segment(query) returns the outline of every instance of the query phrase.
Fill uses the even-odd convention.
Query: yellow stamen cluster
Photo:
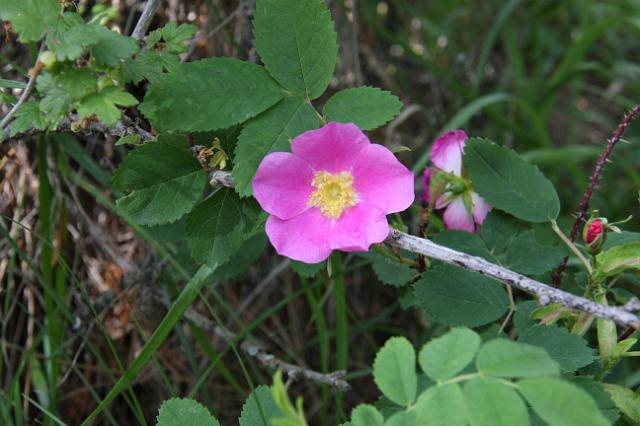
[[[311,195],[309,199],[308,206],[319,207],[322,214],[333,219],[338,219],[346,208],[355,206],[357,198],[356,193],[353,187],[353,176],[348,172],[343,172],[335,175],[325,172],[319,171],[315,175],[311,185],[316,189]]]

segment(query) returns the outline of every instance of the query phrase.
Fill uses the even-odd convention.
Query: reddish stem
[[[606,148],[600,157],[596,165],[594,172],[591,177],[589,185],[583,196],[578,209],[578,213],[571,232],[570,238],[573,243],[575,241],[579,230],[586,218],[589,207],[590,200],[593,194],[594,189],[599,182],[602,171],[615,145],[619,142],[628,126],[640,111],[640,105],[637,105],[629,111],[618,125],[612,136],[608,139]],[[556,270],[553,275],[553,285],[560,288],[563,273],[568,261],[569,256],[565,256],[563,260]]]

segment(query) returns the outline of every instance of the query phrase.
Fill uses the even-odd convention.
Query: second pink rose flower
[[[446,180],[446,184],[435,202],[435,209],[444,209],[444,224],[447,229],[456,229],[474,232],[476,225],[481,225],[489,212],[493,207],[474,191],[464,172],[463,162],[464,146],[468,138],[465,132],[461,130],[447,131],[434,142],[429,158],[434,167],[426,169],[423,176],[423,202],[429,203],[429,196],[434,174],[440,174],[439,182]]]

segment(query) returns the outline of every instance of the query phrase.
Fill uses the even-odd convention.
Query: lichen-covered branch
[[[457,266],[489,277],[538,297],[538,301],[542,304],[555,303],[602,318],[613,321],[618,324],[636,328],[640,328],[640,319],[630,311],[634,305],[622,307],[609,307],[558,289],[477,257],[441,246],[431,241],[406,234],[393,229],[386,242],[394,246]]]

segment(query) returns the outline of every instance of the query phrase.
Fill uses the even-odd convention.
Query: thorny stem
[[[578,213],[571,232],[570,237],[571,242],[575,241],[579,230],[586,217],[592,195],[595,188],[599,181],[603,169],[614,147],[621,139],[627,127],[640,111],[640,105],[635,105],[624,117],[612,135],[608,140],[604,151],[597,162],[595,169],[590,179],[589,185],[583,196],[578,209]],[[553,283],[558,288],[561,284],[563,273],[568,261],[569,256],[565,256],[563,260],[556,270],[553,275]]]

